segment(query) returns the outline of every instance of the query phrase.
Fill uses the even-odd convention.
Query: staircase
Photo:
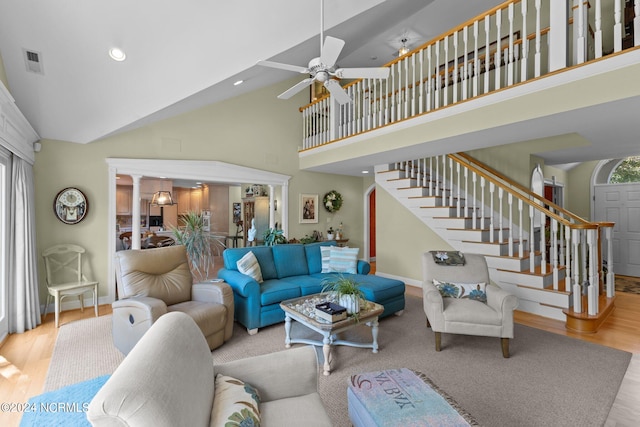
[[[376,183],[388,192],[457,251],[485,254],[492,281],[519,298],[519,310],[567,322],[567,327],[583,332],[594,332],[613,308],[613,273],[602,271],[602,253],[611,254],[611,224],[591,224],[568,212],[502,176],[496,171],[462,153],[376,166]],[[608,283],[606,289],[601,277]],[[535,224],[547,224],[542,227]]]

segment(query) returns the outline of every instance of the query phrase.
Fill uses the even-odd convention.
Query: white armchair
[[[431,252],[425,252],[423,256],[423,299],[424,309],[427,319],[427,327],[431,327],[435,334],[435,341],[436,351],[440,351],[442,333],[497,337],[501,338],[503,357],[509,358],[509,339],[514,337],[514,329],[513,312],[518,305],[518,299],[490,282],[488,268],[484,256],[475,254],[464,254],[465,265],[443,265],[436,263]],[[440,282],[468,284],[486,282],[486,303],[466,298],[443,297],[438,289],[434,284],[434,279]]]

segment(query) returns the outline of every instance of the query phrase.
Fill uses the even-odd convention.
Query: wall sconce
[[[151,205],[158,206],[173,205],[174,203],[170,192],[168,191],[159,191],[155,193],[154,193],[151,201]]]

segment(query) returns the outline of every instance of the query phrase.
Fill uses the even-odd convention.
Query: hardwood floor
[[[46,376],[56,339],[58,330],[54,327],[53,314],[49,313],[40,327],[22,334],[11,334],[0,347],[0,402],[25,403],[31,397],[42,393]],[[516,322],[525,325],[630,352],[640,354],[640,295],[618,292],[615,304],[616,308],[597,333],[591,334],[579,334],[565,330],[563,322],[516,311],[515,318]],[[93,310],[89,308],[82,313],[78,310],[62,312],[60,320],[61,325],[76,320],[93,317]],[[0,413],[0,426],[17,426],[22,415],[18,413]],[[631,385],[626,385],[624,393],[632,396],[640,396],[640,374],[635,373]],[[633,397],[630,403],[628,399],[618,399],[614,405],[632,406],[637,405],[638,397]],[[611,427],[630,425],[621,417],[606,424]],[[421,288],[407,286],[407,294],[422,297]],[[111,313],[111,305],[104,305],[99,307],[99,315],[103,316]],[[636,356],[632,361],[640,368],[640,357]]]

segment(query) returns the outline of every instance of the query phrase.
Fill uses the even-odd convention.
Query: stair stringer
[[[484,254],[488,264],[491,281],[519,298],[518,310],[566,322],[566,315],[561,311],[571,307],[571,295],[567,292],[552,289],[550,285],[551,270],[545,275],[532,275],[528,273],[530,261],[528,257],[508,257],[505,252],[506,243],[500,249],[492,247],[497,245],[481,241],[460,240],[460,230],[451,230],[451,221],[463,220],[456,217],[457,211],[456,207],[448,207],[445,199],[430,201],[431,207],[422,207],[415,199],[420,192],[425,193],[425,189],[420,191],[415,178],[404,178],[404,171],[390,169],[386,164],[375,167],[375,176],[376,184],[383,188],[434,232],[456,250]],[[538,253],[535,257],[535,266],[539,265],[542,259]],[[463,211],[468,212],[470,208],[463,205]],[[565,271],[561,271],[562,279]],[[484,211],[489,211],[487,206]]]

